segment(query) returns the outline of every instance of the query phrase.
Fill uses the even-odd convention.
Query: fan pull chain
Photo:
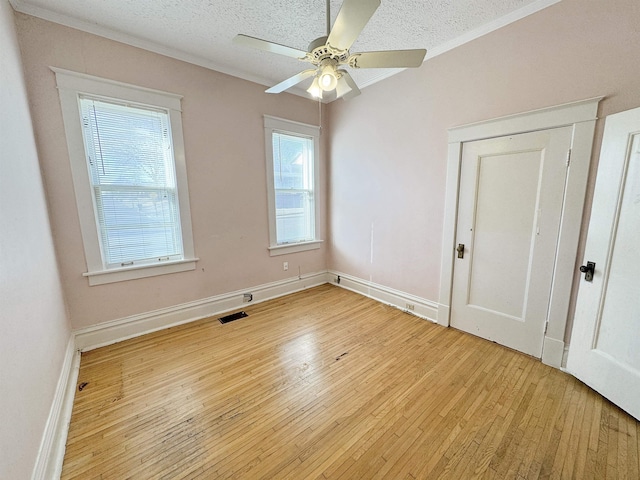
[[[322,135],[322,103],[321,98],[318,98],[319,114],[319,125],[320,135]]]
[[[282,137],[279,133],[278,138],[278,156],[279,174],[281,185],[282,183],[282,157],[281,150],[282,152],[281,145],[281,139]]]

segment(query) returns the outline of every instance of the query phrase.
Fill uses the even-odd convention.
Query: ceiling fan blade
[[[412,68],[419,67],[422,63],[426,54],[426,49],[417,49],[413,50],[399,50],[357,53],[352,55],[350,59],[350,66],[357,68]]]
[[[361,92],[352,77],[344,70],[339,70],[342,75],[338,81],[336,89],[336,98],[342,98],[346,100],[358,96]]]
[[[328,38],[327,43],[336,49],[345,50],[349,49],[374,13],[380,4],[380,0],[344,0]]]
[[[316,69],[310,69],[301,72],[293,76],[266,90],[266,93],[280,93],[299,83],[308,78],[316,74]]]
[[[262,50],[299,59],[306,57],[307,52],[297,49],[279,44],[253,37],[241,34],[234,36],[233,42],[237,44]]]

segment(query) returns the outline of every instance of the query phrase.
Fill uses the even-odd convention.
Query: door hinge
[[[549,321],[545,322],[545,325],[543,335],[546,335],[548,328],[549,322],[547,322]]]
[[[571,157],[572,149],[569,149],[567,153],[566,164],[567,167],[570,166]]]

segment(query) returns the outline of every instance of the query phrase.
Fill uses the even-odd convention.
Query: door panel
[[[519,319],[523,319],[530,265],[530,258],[537,192],[537,182],[528,179],[538,179],[542,161],[539,152],[511,152],[500,155],[489,155],[478,158],[477,193],[475,211],[475,226],[472,233],[473,251],[470,258],[469,291],[468,305]],[[493,282],[487,282],[487,278],[492,278]]]
[[[596,265],[592,283],[581,278],[567,367],[570,372],[640,420],[640,294],[640,175],[640,108],[607,117],[585,252],[585,261],[593,261]]]
[[[600,317],[595,348],[610,355],[617,361],[630,368],[637,368],[640,364],[640,343],[637,336],[640,332],[640,283],[637,278],[640,267],[640,225],[640,164],[638,160],[640,154],[640,135],[636,134],[633,138],[633,153],[630,159],[620,210],[617,220],[616,233],[612,244],[610,266],[606,281],[606,296],[603,300],[604,307]],[[620,331],[630,333],[621,336]]]
[[[456,259],[454,267],[451,324],[455,327],[535,356],[541,357],[544,328],[549,302],[563,199],[567,154],[570,147],[572,127],[558,129],[466,143],[463,147],[457,229],[457,243],[465,245],[465,257]]]

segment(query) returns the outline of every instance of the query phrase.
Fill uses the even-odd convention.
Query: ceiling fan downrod
[[[330,21],[331,23],[330,14],[330,0],[326,0],[326,32],[327,38],[330,34],[331,30],[331,26]]]

